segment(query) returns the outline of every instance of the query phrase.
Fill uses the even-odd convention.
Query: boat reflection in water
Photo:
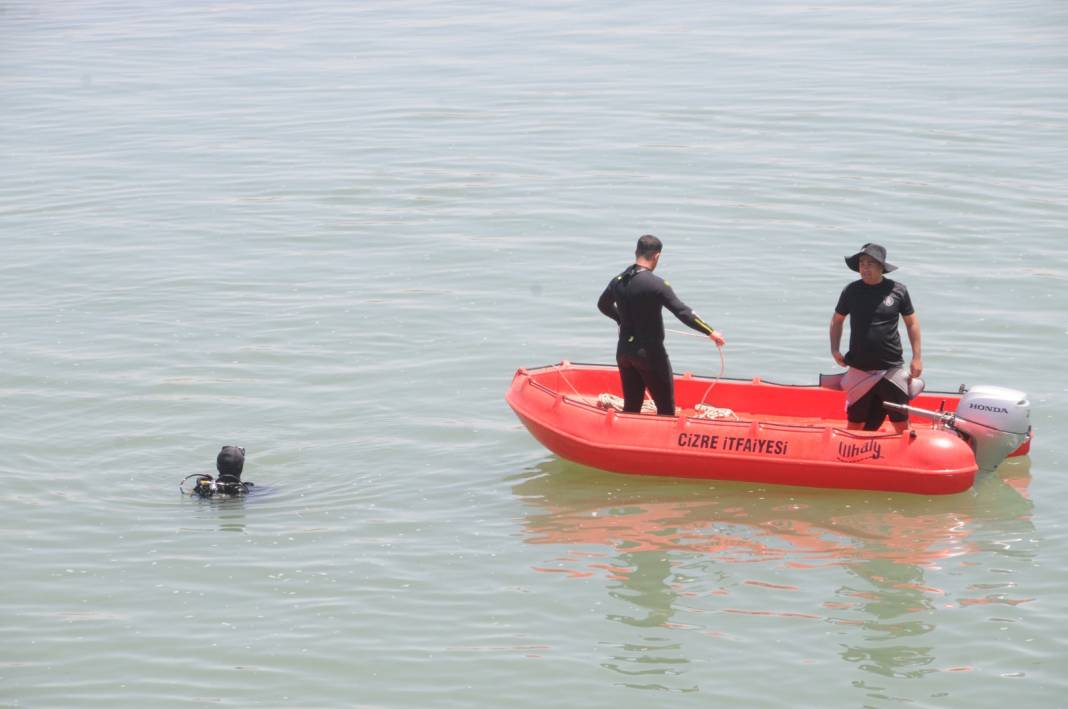
[[[816,622],[820,639],[835,625],[834,653],[862,670],[890,677],[913,677],[968,667],[938,664],[934,643],[922,640],[938,625],[940,612],[975,604],[1027,602],[1003,595],[1013,583],[973,583],[981,574],[959,574],[958,569],[982,564],[991,555],[1031,555],[997,541],[1029,533],[1032,504],[1026,495],[1030,476],[1028,457],[1009,459],[995,473],[981,476],[973,489],[954,496],[924,496],[620,476],[573,464],[554,457],[524,474],[513,490],[530,508],[523,521],[527,544],[561,546],[536,571],[607,582],[607,593],[616,601],[606,619],[640,630],[621,642],[607,641],[614,649],[603,665],[625,676],[624,684],[645,688],[696,691],[700,688],[687,675],[686,630],[724,639],[758,641],[754,633],[785,634],[782,624],[753,623],[755,616],[791,618],[790,633],[797,635],[797,623]],[[924,576],[945,570],[965,586],[952,590],[935,588]]]

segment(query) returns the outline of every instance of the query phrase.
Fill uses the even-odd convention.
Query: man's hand
[[[717,331],[713,329],[709,335],[709,339],[715,343],[717,347],[722,347],[726,342],[725,338]]]
[[[832,356],[836,363],[843,367],[848,366],[843,355],[841,354],[840,349],[843,328],[846,316],[836,311],[832,314],[829,331],[829,343]]]
[[[913,357],[910,364],[910,376],[913,378],[917,378],[921,376],[923,370],[922,361],[919,357]]]

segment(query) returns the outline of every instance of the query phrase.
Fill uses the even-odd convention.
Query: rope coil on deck
[[[689,418],[716,420],[714,419],[726,419],[739,420],[736,414],[730,409],[701,404],[696,404],[695,411]],[[623,412],[624,398],[607,393],[603,393],[598,396],[597,406],[602,409]],[[651,399],[644,399],[640,413],[647,414],[657,414],[657,408]],[[682,409],[676,407],[675,415],[682,415]]]
[[[717,345],[720,355],[720,372],[712,381],[701,398],[700,403],[694,405],[691,419],[731,419],[739,422],[738,416],[733,410],[705,404],[705,400],[712,389],[718,383],[726,370],[726,361],[723,356],[723,348]],[[623,397],[612,394],[601,394],[597,396],[596,407],[608,411],[623,412]],[[587,404],[591,403],[590,397],[584,396],[579,392],[561,370],[560,377],[576,395]],[[657,413],[657,406],[652,399],[644,399],[642,403],[642,413]],[[669,332],[696,337],[705,337],[692,332],[687,332],[665,328]],[[675,416],[682,415],[682,410],[675,406]]]
[[[726,419],[739,420],[739,418],[731,409],[711,406],[704,403],[708,395],[723,375],[725,371],[725,359],[722,347],[717,345],[721,365],[720,370],[710,385],[705,391],[690,418],[715,420],[716,419]],[[607,410],[623,411],[624,401],[622,397],[602,392],[597,398],[595,405],[599,408]],[[641,408],[641,414],[657,414],[657,408],[651,399],[644,399]],[[590,404],[590,399],[582,394],[578,390],[561,371],[560,376],[563,380],[582,401]],[[685,335],[704,338],[705,336],[693,333],[666,328],[666,331]],[[678,416],[682,414],[682,409],[676,407],[674,415]]]

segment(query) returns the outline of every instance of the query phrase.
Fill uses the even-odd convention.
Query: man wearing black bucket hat
[[[908,429],[907,413],[886,411],[882,402],[905,404],[922,389],[922,369],[920,325],[907,289],[902,283],[887,278],[883,275],[897,269],[887,261],[886,250],[882,245],[867,243],[859,252],[845,258],[846,266],[862,275],[860,279],[849,284],[842,290],[830,324],[830,352],[838,364],[850,368],[840,381],[847,394],[847,416],[850,429],[878,430],[887,415],[897,432]],[[903,351],[898,329],[899,319],[904,321],[913,357],[907,370],[904,365]],[[839,351],[844,322],[848,315],[850,322],[849,351],[844,355]]]

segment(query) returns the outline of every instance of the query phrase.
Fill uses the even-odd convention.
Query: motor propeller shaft
[[[883,402],[883,407],[889,410],[903,412],[913,416],[924,418],[943,425],[948,426],[952,423],[955,417],[953,413],[928,410],[916,407],[889,402]]]

